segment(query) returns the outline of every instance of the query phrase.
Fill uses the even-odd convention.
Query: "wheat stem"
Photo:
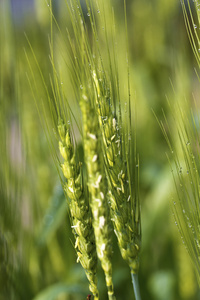
[[[131,271],[131,275],[133,287],[135,295],[135,299],[137,300],[141,300],[141,298],[138,279],[138,274],[132,273]]]

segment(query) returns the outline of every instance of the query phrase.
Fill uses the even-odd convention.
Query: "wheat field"
[[[0,300],[59,300],[114,299],[185,300],[200,300],[200,262],[200,216],[199,209],[200,197],[199,112],[200,106],[199,61],[200,34],[199,13],[199,1],[158,0],[94,1],[59,0],[34,0],[30,1],[0,0],[0,234]]]

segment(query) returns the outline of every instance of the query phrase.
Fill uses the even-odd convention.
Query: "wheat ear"
[[[93,225],[95,233],[96,244],[97,250],[97,254],[101,262],[101,264],[105,274],[106,283],[108,291],[108,295],[110,300],[115,300],[112,278],[112,268],[111,259],[112,255],[111,226],[109,219],[109,209],[107,201],[107,191],[105,177],[103,170],[103,160],[101,148],[101,139],[98,122],[98,117],[96,116],[96,112],[87,96],[84,93],[80,104],[82,112],[84,135],[84,151],[88,174],[88,181],[89,189],[91,196],[91,205],[93,216]]]
[[[102,95],[100,86],[95,73],[94,74],[94,78],[97,94],[97,109],[99,117],[99,122],[102,133],[105,152],[105,158],[107,166],[107,173],[109,185],[109,194],[111,210],[111,214],[114,226],[114,230],[117,237],[120,250],[123,258],[129,265],[132,274],[137,274],[139,267],[139,254],[141,241],[140,230],[140,220],[138,210],[138,203],[136,203],[136,198],[133,202],[132,195],[129,181],[131,180],[128,175],[127,162],[122,149],[122,139],[119,128],[117,117],[113,114],[109,100],[110,97]]]
[[[110,203],[111,207],[112,218],[114,225],[116,235],[118,239],[119,246],[123,259],[126,260],[130,267],[132,273],[138,273],[139,263],[140,239],[139,220],[135,220],[135,213],[132,201],[132,195],[130,189],[129,183],[129,179],[127,173],[127,169],[126,162],[122,155],[121,142],[121,138],[119,132],[117,128],[117,119],[110,113],[106,121],[105,119],[102,124],[103,128],[105,148],[106,150],[105,152],[108,166],[109,190]]]
[[[67,180],[64,186],[66,193],[70,200],[69,205],[72,218],[72,225],[76,239],[75,246],[77,249],[78,260],[81,264],[84,269],[90,284],[89,286],[90,290],[93,294],[95,300],[99,300],[97,285],[96,271],[97,265],[97,258],[95,242],[94,232],[92,224],[92,217],[88,201],[87,201],[83,190],[80,166],[80,164],[76,164],[75,155],[71,139],[69,130],[67,130],[66,126],[62,120],[59,121],[58,129],[61,140],[59,143],[59,149],[61,154],[64,159],[64,163],[62,165],[62,169],[63,173]]]

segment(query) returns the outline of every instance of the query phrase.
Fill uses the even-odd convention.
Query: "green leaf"
[[[55,187],[53,195],[51,199],[50,200],[50,204],[48,208],[44,217],[43,225],[39,234],[38,239],[38,243],[41,244],[47,243],[45,242],[50,239],[59,227],[61,223],[66,215],[67,209],[66,210],[67,204],[67,203],[63,192],[61,184],[58,188],[58,186]]]

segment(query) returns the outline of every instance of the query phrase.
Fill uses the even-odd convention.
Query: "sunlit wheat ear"
[[[109,213],[109,209],[107,199],[107,185],[105,179],[103,164],[103,160],[101,148],[101,136],[98,123],[98,117],[96,116],[96,112],[86,94],[87,93],[83,93],[82,98],[80,104],[82,113],[83,125],[83,138],[84,152],[88,175],[88,184],[89,190],[91,197],[91,205],[93,216],[93,225],[95,233],[96,244],[98,257],[100,259],[103,270],[104,270],[109,299],[114,300],[115,299],[114,294],[112,278],[112,267],[111,260],[112,254],[111,227]]]
[[[99,299],[97,285],[96,271],[97,265],[97,258],[94,234],[92,223],[92,217],[88,201],[88,195],[84,192],[82,184],[82,180],[80,164],[77,164],[73,145],[71,140],[70,133],[66,126],[61,119],[58,126],[58,129],[61,140],[59,144],[60,153],[64,159],[64,163],[62,165],[62,170],[64,175],[67,180],[64,186],[66,193],[70,200],[69,204],[72,220],[72,226],[76,240],[75,247],[77,250],[78,259],[83,267],[90,284],[89,287],[94,296],[94,299]]]

